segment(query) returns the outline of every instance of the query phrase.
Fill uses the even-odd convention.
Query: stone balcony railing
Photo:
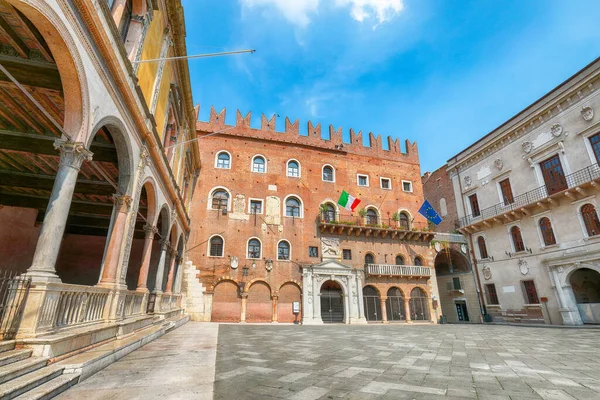
[[[600,188],[600,168],[598,164],[594,164],[566,176],[561,176],[555,181],[547,183],[535,189],[506,200],[502,202],[481,210],[476,215],[472,214],[459,219],[457,223],[458,227],[462,230],[466,228],[467,232],[471,227],[477,228],[478,224],[490,225],[490,222],[506,223],[502,219],[509,220],[531,214],[531,208],[536,206],[547,209],[549,205],[556,204],[555,197],[565,196],[572,201],[576,200],[578,196],[588,196],[589,194],[586,190],[586,186],[591,186],[594,190]]]
[[[181,302],[181,295],[177,295],[173,294],[170,295],[166,294],[162,294],[160,301],[159,310],[161,312],[167,312],[175,310],[180,308]]]
[[[366,264],[364,269],[366,276],[390,276],[413,277],[432,277],[432,269],[428,267],[420,266],[390,265],[392,264]]]

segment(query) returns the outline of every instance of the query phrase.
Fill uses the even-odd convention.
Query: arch
[[[460,252],[451,248],[446,248],[439,252],[436,256],[434,261],[434,265],[436,273],[436,276],[450,275],[458,273],[466,273],[471,272],[471,265],[467,257],[466,257]]]
[[[211,321],[218,322],[240,322],[242,309],[241,304],[241,299],[239,295],[239,287],[237,283],[230,279],[226,278],[218,281],[214,286],[212,304]]]
[[[208,242],[208,246],[207,253],[209,257],[224,257],[225,241],[222,235],[214,234],[210,236]],[[220,242],[217,242],[216,238],[220,240]],[[213,243],[213,238],[215,240]]]
[[[372,205],[369,205],[365,207],[366,212],[365,217],[367,226],[368,225],[375,225],[379,224],[380,219],[381,221],[380,214],[378,208]]]
[[[372,285],[365,285],[362,290],[365,316],[368,322],[378,322],[383,320],[382,311],[381,307],[380,292],[378,288]]]
[[[594,205],[589,203],[583,204],[580,209],[580,213],[582,218],[586,233],[588,237],[594,236],[600,234],[600,221],[596,209]]]
[[[161,288],[156,288],[156,283],[160,260],[162,243],[164,240],[168,240],[171,226],[170,219],[170,213],[168,205],[165,202],[161,207],[157,217],[155,226],[158,234],[154,236],[152,244],[150,263],[146,285],[150,292],[155,292]]]
[[[405,260],[406,260],[403,254],[397,254],[395,258],[395,265],[405,265]]]
[[[545,246],[550,246],[556,244],[556,240],[550,219],[547,217],[542,217],[538,222],[539,227],[543,242]]]
[[[291,194],[286,196],[284,200],[284,204],[285,214],[283,214],[287,217],[302,218],[304,217],[304,206],[301,197],[295,194]]]
[[[257,237],[252,237],[247,240],[246,247],[246,259],[261,259],[263,251],[263,245],[261,240]],[[258,242],[258,247],[256,246]]]
[[[596,304],[600,303],[600,274],[598,271],[588,268],[580,268],[570,273],[569,280],[577,304]]]
[[[327,182],[335,182],[336,180],[336,172],[335,167],[329,164],[326,164],[322,166],[322,181]]]
[[[280,261],[288,261],[292,259],[292,248],[291,244],[288,240],[284,239],[281,239],[277,244],[277,260]]]
[[[146,193],[147,201],[147,206],[146,204],[147,212],[147,217],[146,215],[147,224],[154,225],[158,214],[158,203],[156,187],[156,182],[153,177],[149,176],[144,179],[142,186]]]
[[[411,319],[414,321],[430,321],[429,299],[427,291],[420,287],[416,285],[411,291],[409,303],[409,307],[411,315]]]
[[[387,318],[389,322],[402,321],[406,321],[406,314],[405,297],[403,291],[399,288],[395,286],[391,286],[387,291],[386,308]]]
[[[170,217],[170,209],[166,202],[161,207],[157,218],[157,229],[158,227],[158,219],[160,219],[161,227],[159,233],[163,239],[168,237],[171,224]]]
[[[398,213],[398,227],[401,229],[406,230],[410,230],[411,228],[411,223],[412,217],[409,211],[407,210],[399,210]]]
[[[515,225],[510,228],[510,233],[514,249],[514,251],[518,253],[519,252],[525,251],[525,248],[522,236],[520,227]]]
[[[333,222],[337,220],[337,215],[339,215],[339,209],[336,203],[328,199],[321,202],[320,206],[321,214],[321,219],[325,222]]]
[[[215,186],[209,190],[208,194],[207,203],[207,210],[221,210],[226,209],[227,211],[231,211],[232,196],[231,191],[227,188],[223,186]],[[218,193],[222,192],[226,192],[226,196],[220,196],[217,198],[213,197]]]
[[[250,283],[247,290],[246,313],[246,322],[272,322],[273,312],[271,288],[268,283],[262,280],[255,280]]]
[[[376,261],[374,253],[370,252],[367,252],[364,257],[364,264],[373,264],[377,263],[374,261]]]
[[[336,278],[323,282],[319,288],[320,294],[320,308],[322,321],[325,323],[343,323],[345,320],[345,315],[344,296],[346,292],[344,284]]]
[[[478,248],[479,250],[481,260],[482,259],[487,259],[489,256],[487,250],[486,242],[484,237],[480,235],[477,239]]]
[[[296,302],[302,303],[301,287],[296,281],[288,281],[281,285],[277,293],[277,322],[297,322],[300,318],[302,310],[298,316],[293,313],[293,303]]]
[[[417,266],[423,266],[424,264],[424,260],[422,256],[420,255],[416,255],[414,258],[414,265]]]
[[[251,159],[251,172],[260,173],[265,173],[265,175],[268,171],[268,165],[267,158],[264,156],[260,154],[255,154]]]
[[[302,171],[301,167],[301,163],[296,159],[289,159],[286,163],[286,176],[291,177],[299,178],[302,176],[301,171]]]
[[[220,150],[215,154],[215,158],[214,167],[220,169],[231,169],[232,159],[231,153],[226,150]]]

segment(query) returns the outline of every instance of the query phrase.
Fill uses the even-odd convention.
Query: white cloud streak
[[[305,27],[309,24],[312,15],[318,13],[321,2],[332,4],[336,7],[341,8],[350,8],[350,15],[355,21],[362,22],[371,18],[376,18],[378,22],[375,26],[390,21],[404,9],[404,0],[239,0],[242,5],[249,8],[258,7],[275,7],[288,20],[292,23],[301,27]]]

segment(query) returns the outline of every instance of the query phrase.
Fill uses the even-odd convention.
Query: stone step
[[[80,375],[78,374],[63,374],[31,390],[26,392],[15,398],[17,400],[46,400],[51,399],[78,383]]]
[[[44,367],[47,365],[47,358],[43,357],[32,357],[27,359],[15,362],[11,364],[0,367],[0,384],[4,383],[21,376]]]
[[[8,340],[4,341],[0,341],[0,353],[12,350],[15,348],[15,340]]]
[[[16,350],[11,350],[0,353],[0,367],[19,361],[26,359],[30,357],[33,351],[32,349],[14,349]]]
[[[5,400],[12,399],[37,387],[63,374],[64,367],[52,365],[18,377],[0,385],[0,400]]]

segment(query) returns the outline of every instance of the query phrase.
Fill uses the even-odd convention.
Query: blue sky
[[[234,124],[236,108],[244,114],[252,110],[252,127],[259,127],[261,112],[270,117],[278,113],[277,130],[283,130],[286,116],[300,120],[300,131],[306,134],[308,120],[322,124],[325,133],[329,124],[343,128],[346,141],[351,128],[418,142],[422,172],[438,169],[451,157],[539,98],[600,55],[600,8],[597,1],[520,0],[516,1],[380,0],[183,0],[186,16],[188,53],[193,54],[253,48],[257,53],[189,61],[194,99],[201,106],[200,120],[207,120],[211,104],[218,110],[228,107],[227,123]]]

